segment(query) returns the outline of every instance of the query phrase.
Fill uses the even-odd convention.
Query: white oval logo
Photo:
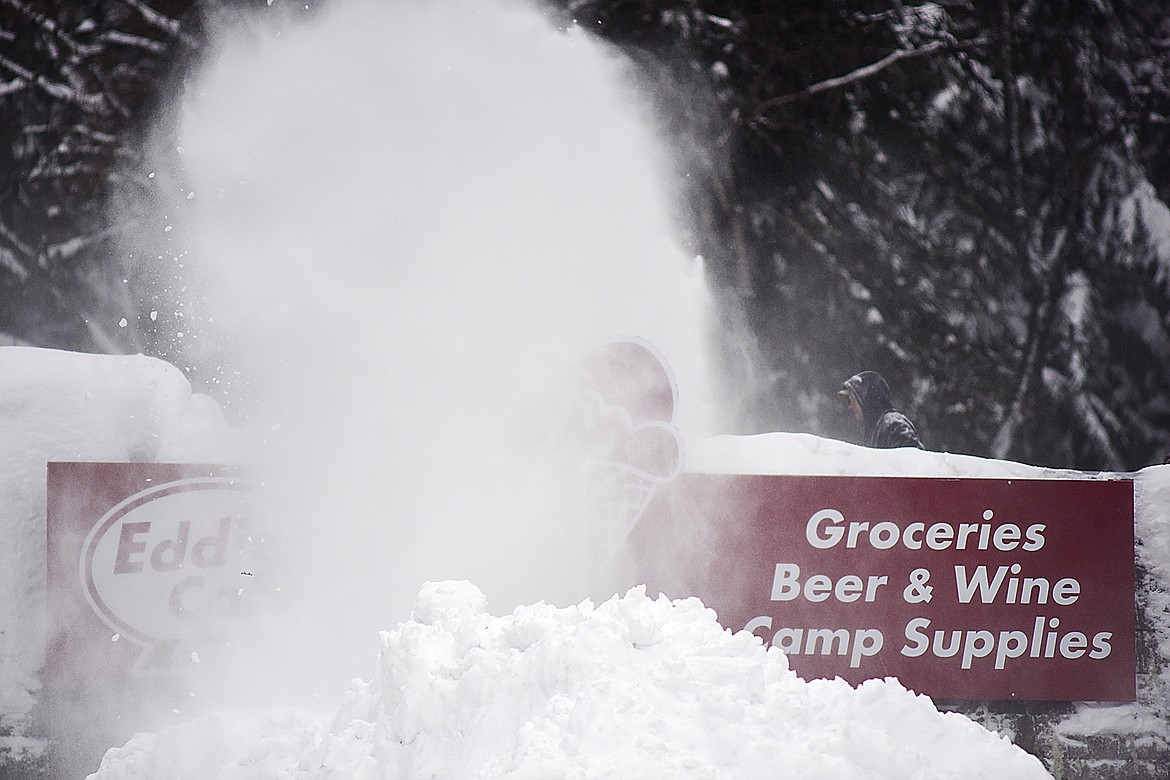
[[[253,548],[249,531],[253,507],[253,485],[235,478],[212,477],[179,480],[148,488],[124,500],[107,512],[88,534],[81,551],[80,574],[86,599],[102,620],[118,634],[149,650],[192,646],[201,638],[214,635],[237,610],[249,576]],[[160,658],[151,667],[166,666]]]

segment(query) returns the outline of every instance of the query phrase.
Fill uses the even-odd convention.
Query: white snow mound
[[[726,631],[697,599],[650,599],[641,587],[596,606],[588,601],[565,609],[538,602],[500,618],[487,613],[485,596],[471,583],[449,581],[424,585],[409,620],[381,635],[381,652],[372,682],[355,681],[331,727],[294,713],[269,714],[259,719],[218,713],[156,734],[141,734],[106,755],[94,779],[180,778],[438,778],[535,780],[539,778],[818,778],[845,780],[852,778],[1048,778],[1040,761],[960,714],[938,712],[929,698],[906,691],[895,679],[869,681],[855,689],[840,680],[801,681],[789,668],[785,656],[748,633]]]

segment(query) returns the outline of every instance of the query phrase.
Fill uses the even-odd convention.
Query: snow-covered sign
[[[699,595],[729,629],[747,629],[788,654],[793,668],[806,677],[841,677],[852,682],[894,676],[916,691],[943,698],[978,699],[1133,701],[1135,695],[1134,520],[1133,483],[1129,480],[1050,480],[706,474],[686,473],[661,488],[635,532],[640,577],[672,596]]]
[[[252,533],[254,487],[240,470],[228,467],[184,464],[55,462],[48,464],[47,536],[50,624],[46,685],[53,690],[78,690],[99,675],[103,686],[118,678],[172,672],[215,647],[219,637],[246,599],[256,561]]]

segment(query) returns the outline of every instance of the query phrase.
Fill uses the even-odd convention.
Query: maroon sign
[[[263,563],[256,558],[260,531],[252,512],[253,485],[241,467],[189,464],[53,462],[47,468],[47,602],[49,622],[42,708],[51,737],[70,748],[56,756],[55,775],[78,777],[95,770],[103,751],[143,729],[157,730],[201,702],[190,685],[190,673],[200,670],[214,673],[215,664],[230,651],[231,626],[246,618],[245,608],[254,608]]]
[[[85,687],[99,679],[104,689],[114,679],[172,672],[191,661],[191,655],[213,649],[224,620],[236,612],[252,585],[252,486],[238,468],[181,464],[131,463],[52,463],[48,465],[47,508],[48,595],[51,621],[45,681],[50,688],[67,690]]]
[[[1133,547],[1133,486],[1131,481],[1084,481],[717,475],[687,474],[661,487],[633,535],[636,565],[646,583],[672,596],[698,595],[729,629],[748,629],[788,654],[792,668],[805,677],[841,677],[855,684],[867,678],[896,676],[908,687],[935,697],[961,699],[1078,700],[1129,701],[1135,699],[1135,625]]]

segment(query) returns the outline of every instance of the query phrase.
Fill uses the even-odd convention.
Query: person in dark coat
[[[887,382],[881,375],[873,371],[863,371],[845,381],[838,393],[848,404],[855,417],[863,426],[865,446],[877,448],[923,447],[913,424],[907,416],[893,408]]]

